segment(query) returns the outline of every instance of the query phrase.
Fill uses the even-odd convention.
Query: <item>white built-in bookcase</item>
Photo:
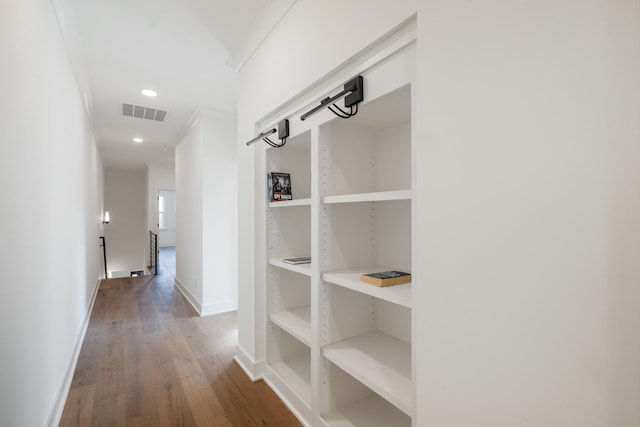
[[[411,48],[392,56],[363,72],[366,91],[357,116],[344,120],[324,111],[311,121],[292,124],[292,134],[283,148],[266,148],[266,171],[291,173],[293,201],[266,203],[267,276],[265,282],[265,379],[287,404],[310,425],[349,426],[410,426],[414,409],[412,333],[412,283],[380,288],[360,282],[360,274],[393,269],[411,272],[412,262],[412,87],[413,68],[398,76],[396,72],[411,63]],[[292,265],[283,262],[284,257],[312,256],[312,264]]]

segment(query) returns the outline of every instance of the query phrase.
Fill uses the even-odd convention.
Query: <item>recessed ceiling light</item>
[[[145,89],[141,90],[141,93],[149,97],[153,97],[157,96],[157,92],[153,91],[155,90],[148,89]]]
[[[141,138],[136,137],[132,139],[134,140],[133,141],[137,143],[139,143],[143,142],[143,139]]]

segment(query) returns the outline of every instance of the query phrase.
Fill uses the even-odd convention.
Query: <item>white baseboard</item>
[[[200,317],[224,313],[237,310],[237,302],[232,300],[225,301],[216,303],[203,305],[184,284],[178,277],[175,277],[175,281],[174,283],[176,287],[184,296]]]
[[[178,277],[175,277],[174,285],[182,294],[199,315],[201,316],[201,312],[202,308],[201,304],[198,300],[184,284]]]
[[[236,345],[236,353],[234,359],[252,381],[254,382],[263,378],[263,370],[264,364],[262,361],[258,362],[254,361],[246,352],[240,345]]]
[[[229,301],[219,302],[221,303],[208,304],[204,305],[200,313],[201,316],[206,316],[224,313],[237,310],[237,302],[230,300]]]
[[[321,426],[326,427],[326,424],[313,415],[308,407],[296,396],[291,394],[291,392],[284,392],[288,387],[279,379],[275,380],[274,375],[276,374],[265,374],[263,378],[264,381],[278,397],[300,422],[303,426],[308,427]],[[291,398],[298,402],[298,404],[293,404]],[[314,424],[311,420],[317,420]]]
[[[76,343],[65,375],[61,383],[49,417],[47,425],[51,427],[55,427],[59,425],[68,396],[80,353],[85,337],[92,311],[97,295],[101,279],[98,279],[91,296],[88,309],[80,332],[76,340]]]
[[[314,418],[309,410],[304,410],[300,411],[300,408],[304,408],[304,404],[295,405],[290,401],[287,395],[283,393],[280,387],[272,381],[265,373],[265,361],[255,362],[240,345],[236,345],[236,352],[234,359],[252,381],[263,380],[304,426],[309,426],[320,425],[325,426],[327,425],[319,421],[315,424],[310,422]]]

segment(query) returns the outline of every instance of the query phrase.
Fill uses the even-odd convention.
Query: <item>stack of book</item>
[[[284,264],[285,263],[297,265],[295,264],[304,264],[312,262],[310,257],[296,257],[294,258],[287,258],[283,259]]]
[[[411,274],[409,273],[398,271],[386,271],[382,272],[370,273],[361,275],[360,280],[365,283],[371,284],[380,287],[382,287],[412,282],[411,281]]]

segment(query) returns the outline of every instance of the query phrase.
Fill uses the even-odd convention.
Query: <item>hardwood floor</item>
[[[69,426],[301,426],[298,421],[263,381],[252,383],[233,359],[237,337],[237,320],[235,312],[200,318],[173,286],[173,277],[166,275],[113,279],[101,283],[60,425]]]

